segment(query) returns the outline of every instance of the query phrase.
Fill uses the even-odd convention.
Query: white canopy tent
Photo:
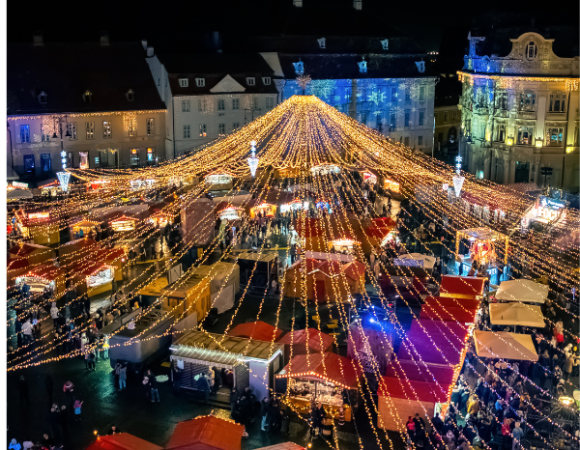
[[[527,303],[542,304],[546,301],[548,294],[548,287],[549,286],[537,283],[531,280],[521,279],[516,280],[511,280],[502,282],[499,287],[495,295],[496,299],[509,302],[514,302],[514,301]]]
[[[423,261],[423,268],[427,270],[432,270],[435,264],[436,264],[437,258],[432,256],[427,255],[418,253],[412,253],[408,254],[400,255],[396,258],[404,260],[412,260]]]
[[[489,305],[490,319],[491,325],[500,325],[511,326],[516,325],[534,328],[541,328],[545,327],[544,317],[540,307],[535,305],[526,305],[519,303],[492,303]]]
[[[475,330],[474,333],[475,347],[478,356],[486,358],[500,358],[510,360],[519,360],[538,361],[538,355],[535,349],[532,339],[530,335],[507,332],[498,332]]]

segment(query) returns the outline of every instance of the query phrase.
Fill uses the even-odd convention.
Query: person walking
[[[126,389],[127,369],[127,367],[123,366],[119,369],[119,377],[118,375],[119,383],[119,391]]]

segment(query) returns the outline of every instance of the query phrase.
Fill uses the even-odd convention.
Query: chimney
[[[154,47],[151,46],[147,46],[146,51],[147,52],[146,55],[148,57],[153,57],[154,55]]]
[[[353,6],[355,10],[362,10],[362,0],[353,0]]]
[[[33,37],[33,45],[36,46],[43,46],[43,35],[41,31],[35,31]]]
[[[144,50],[147,50],[147,41],[146,39],[142,39],[141,42],[142,46]]]
[[[109,33],[106,31],[101,31],[100,36],[100,42],[101,46],[109,46],[110,44],[109,37]]]

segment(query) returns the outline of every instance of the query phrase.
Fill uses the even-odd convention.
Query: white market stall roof
[[[538,356],[533,343],[531,335],[506,332],[498,332],[475,330],[474,336],[476,351],[478,356],[488,358],[501,358],[507,360],[519,360],[538,361]]]
[[[531,280],[521,279],[516,280],[511,280],[502,282],[499,287],[495,295],[496,299],[512,302],[522,302],[542,304],[546,301],[549,289],[547,285],[542,285]]]
[[[535,328],[541,328],[545,327],[544,318],[540,307],[535,305],[524,305],[520,303],[491,303],[489,306],[491,324],[496,325],[517,325]]]
[[[412,253],[408,254],[400,255],[396,258],[406,260],[412,260],[423,261],[423,268],[428,270],[432,270],[437,260],[436,257],[418,253]]]

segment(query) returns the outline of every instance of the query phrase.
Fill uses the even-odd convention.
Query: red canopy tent
[[[332,336],[321,332],[317,329],[313,328],[308,328],[308,333],[303,329],[285,333],[287,334],[276,342],[285,345],[285,353],[287,358],[289,358],[290,352],[290,347],[292,344],[292,355],[297,355],[309,353],[312,354],[331,351],[334,340]]]
[[[465,299],[480,300],[483,295],[485,284],[485,278],[475,277],[469,277],[450,275],[444,275],[441,282],[440,293],[440,297],[449,297]]]
[[[358,370],[355,370],[351,359],[332,353],[327,352],[307,355],[296,355],[291,361],[275,378],[311,378],[329,382],[335,385],[348,389],[352,389],[357,387],[358,379]]]
[[[283,332],[281,329],[277,329],[273,326],[262,321],[255,321],[253,322],[243,323],[236,326],[227,333],[228,335],[241,337],[264,341],[270,341],[279,339]]]
[[[199,416],[191,420],[179,422],[165,447],[165,450],[241,450],[241,442],[244,429],[242,425],[238,424],[233,421],[212,416]]]
[[[152,443],[127,433],[117,433],[113,435],[100,436],[85,450],[163,450],[163,447],[161,447]]]

